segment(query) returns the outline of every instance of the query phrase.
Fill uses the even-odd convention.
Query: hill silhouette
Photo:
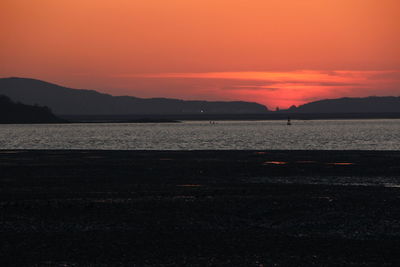
[[[0,95],[0,123],[57,123],[66,122],[63,120],[58,118],[52,113],[48,107],[35,106],[12,102],[7,96]]]
[[[151,98],[147,99],[128,96],[114,96],[102,93],[92,90],[73,89],[34,79],[20,78],[2,78],[0,81],[0,94],[6,95],[15,101],[27,104],[36,104],[48,106],[55,114],[64,115],[111,115],[134,114],[238,114],[261,113],[269,112],[266,107],[257,103],[238,101],[233,102],[187,101],[177,99],[159,98]]]
[[[328,99],[307,103],[298,107],[293,107],[283,112],[300,113],[400,113],[400,97],[389,96],[383,97],[369,96],[371,97],[359,98],[348,98]]]

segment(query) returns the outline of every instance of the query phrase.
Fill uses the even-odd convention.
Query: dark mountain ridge
[[[292,107],[288,110],[284,110],[283,112],[300,113],[368,113],[400,113],[400,97],[390,96],[376,97],[378,96],[369,96],[371,97],[357,98],[352,98],[348,97],[335,99],[329,99],[321,100],[304,104],[297,107]]]
[[[188,101],[176,99],[160,98],[140,98],[129,96],[114,96],[98,92],[93,90],[73,89],[34,79],[20,78],[0,78],[0,94],[6,95],[15,101],[31,105],[37,104],[48,107],[56,114],[70,116],[82,115],[87,116],[108,116],[135,115],[141,118],[145,115],[154,116],[168,116],[175,115],[187,117],[194,116],[212,120],[216,116],[228,116],[227,119],[234,117],[248,116],[256,118],[266,115],[266,119],[286,113],[295,114],[332,114],[350,114],[346,117],[353,117],[353,114],[400,114],[400,97],[393,96],[354,98],[347,97],[343,98],[319,100],[276,112],[269,112],[266,107],[257,103],[238,101],[229,102],[217,101],[213,102],[207,101]]]
[[[60,123],[67,122],[55,116],[48,107],[35,106],[12,102],[7,96],[0,95],[0,123],[4,124],[5,123]]]
[[[114,96],[91,90],[73,89],[34,79],[20,78],[2,78],[0,81],[0,94],[6,95],[15,101],[27,104],[36,104],[48,106],[55,114],[70,115],[111,115],[134,114],[234,114],[265,113],[269,111],[266,107],[257,103],[238,101],[227,102],[219,101],[188,101],[176,99],[160,98],[151,98],[147,99],[128,96]]]

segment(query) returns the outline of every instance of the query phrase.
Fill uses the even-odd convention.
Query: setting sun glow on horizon
[[[140,97],[160,97],[207,100],[236,100],[253,101],[267,105],[271,109],[277,107],[284,108],[326,98],[400,95],[400,2],[396,0],[189,0],[34,0],[3,0],[0,4],[0,77],[25,77],[39,79],[70,87],[92,89],[116,95],[130,95]]]

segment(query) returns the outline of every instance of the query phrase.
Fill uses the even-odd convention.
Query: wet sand
[[[0,151],[0,266],[17,266],[400,266],[400,151],[21,151]]]

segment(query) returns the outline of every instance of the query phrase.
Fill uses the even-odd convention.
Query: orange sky
[[[244,100],[261,102],[271,108],[276,106],[285,107],[327,97],[382,95],[400,95],[400,0],[394,0],[55,0],[0,0],[0,77],[16,76],[37,78],[72,87],[95,89],[117,95],[124,94],[145,97],[161,96],[189,99],[230,100]]]

